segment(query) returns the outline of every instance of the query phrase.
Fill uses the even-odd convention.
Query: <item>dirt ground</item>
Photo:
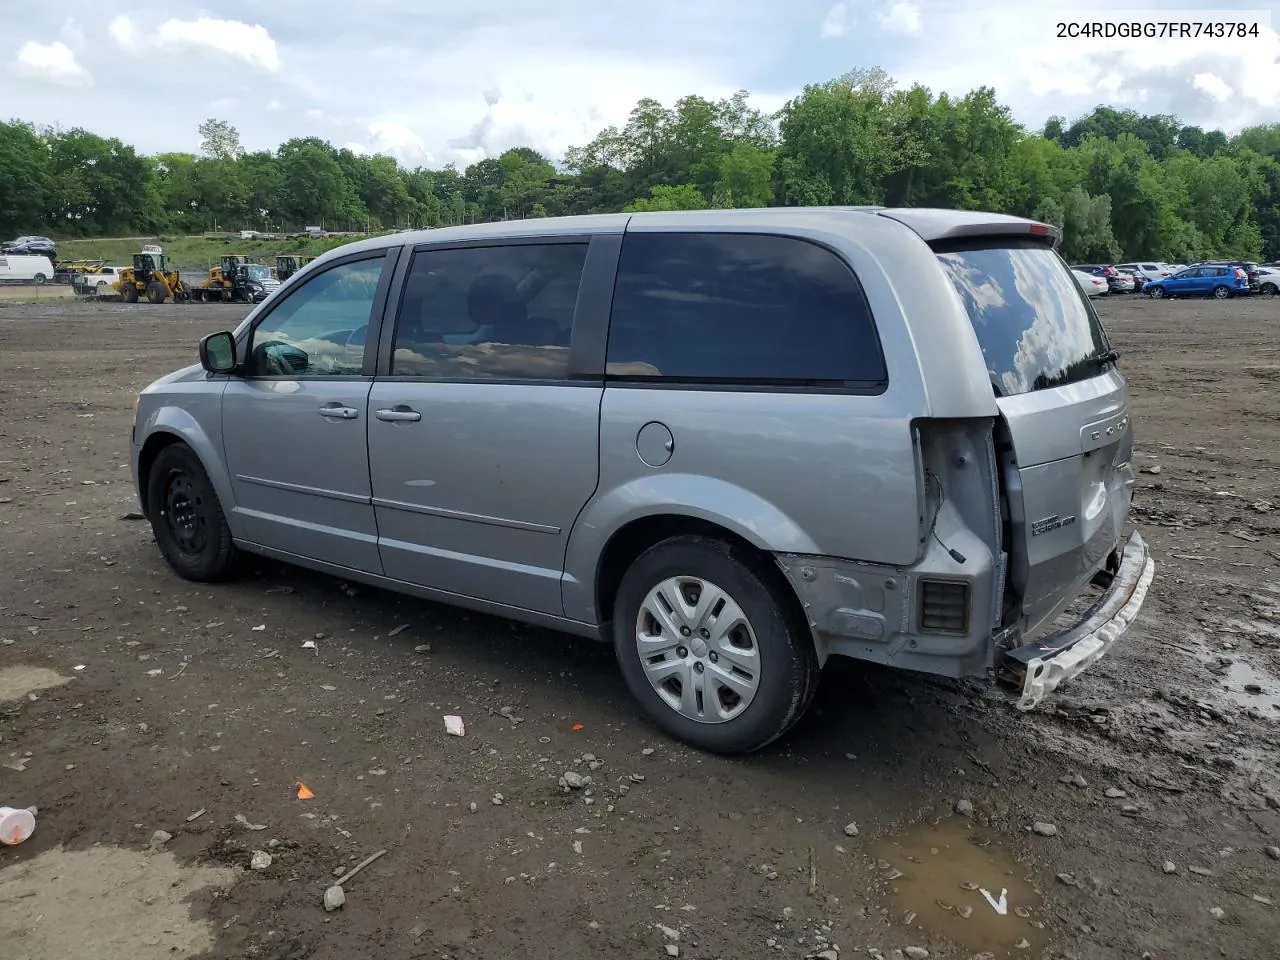
[[[363,588],[264,561],[233,585],[197,588],[170,575],[136,509],[126,454],[134,393],[157,375],[194,361],[198,335],[235,324],[245,307],[0,303],[0,774],[0,804],[38,807],[37,831],[24,845],[0,848],[0,937],[7,960],[131,960],[162,956],[320,960],[490,957],[581,958],[933,957],[1262,958],[1280,938],[1280,781],[1280,429],[1280,301],[1158,302],[1129,297],[1099,303],[1131,383],[1141,470],[1135,514],[1160,563],[1143,615],[1122,644],[1052,708],[1022,716],[987,690],[841,662],[828,667],[814,711],[780,744],[744,761],[705,756],[668,741],[638,718],[605,646]],[[321,896],[336,874],[384,848],[387,853],[346,884],[346,907],[326,914]],[[443,714],[463,716],[466,737],[445,736]],[[591,776],[587,790],[560,787],[565,770]],[[255,850],[271,855],[266,869],[249,869]]]

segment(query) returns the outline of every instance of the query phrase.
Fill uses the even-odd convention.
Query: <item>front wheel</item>
[[[1231,292],[1229,288],[1225,286],[1218,286],[1213,289],[1212,296],[1215,298],[1220,300],[1229,298],[1231,296]]]
[[[670,735],[694,747],[716,753],[740,754],[760,749],[781,736],[801,718],[816,692],[819,670],[811,634],[796,610],[786,582],[749,550],[718,539],[701,536],[679,536],[662,541],[643,553],[625,573],[615,601],[614,645],[624,679],[650,720]]]
[[[156,541],[167,563],[181,578],[199,582],[211,582],[225,579],[233,573],[238,556],[222,507],[205,470],[193,450],[184,444],[176,443],[165,448],[158,454],[147,478],[147,510]]]
[[[1156,286],[1145,292],[1153,299],[1160,299],[1164,297],[1165,293],[1164,289],[1162,287]]]
[[[158,281],[153,281],[148,285],[146,294],[149,302],[153,304],[164,304],[168,298],[168,289]]]

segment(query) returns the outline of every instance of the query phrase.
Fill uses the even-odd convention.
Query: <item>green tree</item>
[[[0,122],[0,235],[7,236],[29,233],[47,224],[53,182],[49,152],[33,127],[27,124]]]
[[[707,203],[700,190],[691,183],[677,186],[668,186],[662,185],[651,188],[648,197],[635,199],[624,207],[624,212],[644,212],[694,210],[706,209]]]
[[[226,121],[215,119],[208,119],[198,126],[201,138],[200,153],[205,157],[217,160],[235,160],[244,153],[237,129]]]

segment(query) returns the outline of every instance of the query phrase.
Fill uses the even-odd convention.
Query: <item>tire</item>
[[[1146,290],[1148,296],[1154,299],[1160,299],[1164,297],[1165,293],[1164,288],[1156,286],[1147,291]]]
[[[178,577],[197,582],[214,582],[229,578],[234,572],[239,556],[222,508],[207,474],[194,451],[184,443],[175,443],[163,449],[156,458],[147,477],[148,516],[162,556]]]
[[[1229,288],[1225,286],[1216,286],[1212,292],[1213,298],[1221,300],[1229,298],[1231,296],[1231,292]]]
[[[147,287],[146,294],[148,301],[153,304],[163,304],[168,298],[168,291],[166,287],[158,281],[153,281]]]
[[[820,673],[810,631],[796,611],[787,583],[750,550],[707,536],[677,536],[663,541],[643,552],[625,573],[616,597],[613,633],[615,650],[627,687],[653,723],[676,740],[716,754],[740,754],[759,750],[787,732],[802,716],[815,695]],[[682,604],[692,611],[707,589],[716,589],[742,613],[742,622],[717,644],[714,633],[698,637],[698,621],[690,619],[687,645],[679,642],[671,624],[680,621],[677,587],[686,591]],[[668,665],[665,681],[651,682],[640,651],[642,625],[653,640],[649,641],[653,666]],[[667,599],[667,628],[658,627],[645,610],[646,601],[659,602],[658,597]],[[701,704],[691,698],[683,712],[678,704],[697,677],[704,686]],[[722,680],[737,679],[737,692]]]
[[[1261,285],[1259,289],[1259,294],[1266,296],[1274,296],[1280,293],[1280,288],[1275,283],[1267,282]]]
[[[42,273],[37,273],[34,278],[34,281],[37,286],[43,286],[47,281],[47,277]]]
[[[123,300],[128,303],[136,303],[139,298],[138,292],[136,286],[132,283],[128,283],[122,287],[121,291]]]

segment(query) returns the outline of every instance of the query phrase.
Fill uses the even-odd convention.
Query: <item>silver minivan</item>
[[[613,642],[625,681],[649,717],[673,737],[713,752],[750,752],[781,736],[806,712],[828,658],[842,656],[948,677],[988,678],[1028,710],[1108,651],[1139,611],[1155,570],[1142,537],[1125,533],[1134,480],[1126,385],[1097,316],[1056,251],[1057,229],[1017,217],[943,209],[776,208],[539,219],[395,234],[335,248],[297,273],[235,329],[203,338],[197,364],[159,379],[140,393],[131,444],[135,485],[163,556],[180,577],[207,582],[232,575],[241,550],[426,598]],[[1097,595],[1067,629],[1059,616],[1086,593]]]

